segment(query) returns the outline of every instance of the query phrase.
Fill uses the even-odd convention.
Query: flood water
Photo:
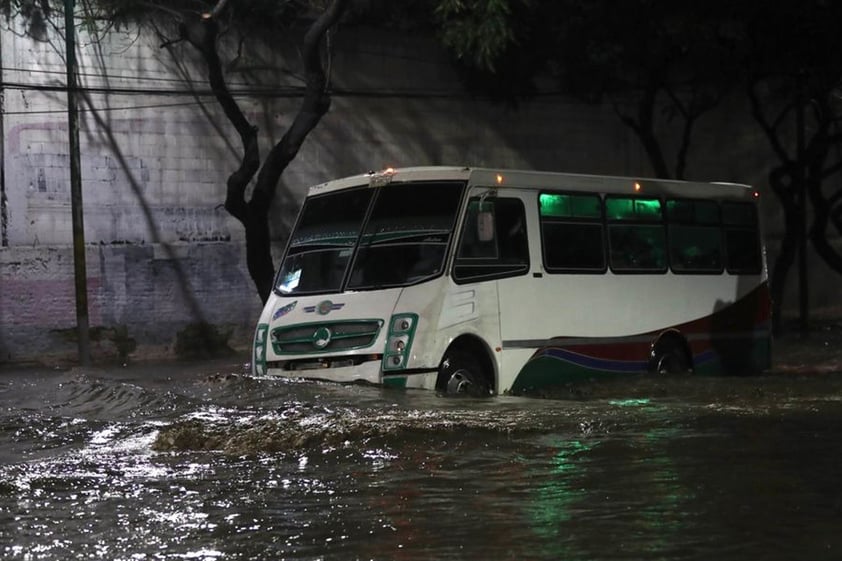
[[[772,375],[749,378],[642,378],[576,387],[547,398],[444,399],[427,392],[249,378],[240,364],[214,362],[63,370],[23,369],[0,371],[0,558],[7,560],[107,559],[112,560],[370,559],[381,560],[613,560],[842,559],[842,373]]]

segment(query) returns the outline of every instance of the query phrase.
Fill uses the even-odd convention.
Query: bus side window
[[[729,273],[736,274],[757,274],[761,272],[762,266],[761,255],[756,207],[750,203],[723,202],[722,207],[722,218],[725,235],[726,261],[726,268]]]
[[[484,212],[490,204],[494,218],[494,232],[490,240],[484,241],[479,239],[477,228],[477,219],[479,208],[479,199],[471,199],[463,225],[453,272],[454,279],[460,282],[508,277],[526,273],[529,267],[529,254],[524,207],[520,199],[492,198],[482,201]]]
[[[612,267],[615,271],[630,272],[644,271],[663,272],[666,267],[663,226],[654,225],[610,225],[609,230],[611,251],[610,255]]]
[[[684,199],[672,199],[667,201],[668,238],[670,267],[674,273],[719,274],[723,271],[722,246],[722,237],[719,206],[715,201]]]
[[[606,268],[602,202],[599,196],[594,194],[555,192],[541,192],[538,197],[542,242],[542,253],[545,270],[550,273],[584,273],[601,274],[605,272]]]
[[[665,273],[667,268],[665,231],[664,227],[661,200],[654,198],[625,197],[610,196],[605,199],[606,216],[608,220],[609,244],[609,259],[612,271],[622,273]]]
[[[519,200],[506,201],[498,210],[496,220],[499,225],[497,232],[500,242],[500,258],[504,263],[521,264],[528,264],[528,257],[529,251],[526,231],[524,209]]]

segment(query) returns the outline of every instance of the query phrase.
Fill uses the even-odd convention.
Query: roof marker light
[[[369,177],[369,185],[373,187],[377,187],[389,184],[396,173],[395,168],[389,167],[380,172],[370,172]]]
[[[497,174],[496,177],[496,182],[498,185],[502,184],[504,179],[502,175],[501,174]]]
[[[641,190],[641,186],[639,182],[635,182],[634,185],[634,191],[636,192],[640,192]]]

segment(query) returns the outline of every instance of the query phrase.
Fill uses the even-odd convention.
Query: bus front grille
[[[326,322],[303,324],[275,328],[271,332],[271,343],[274,351],[277,355],[324,353],[361,349],[371,346],[375,341],[383,324],[383,320],[353,320],[349,321]]]

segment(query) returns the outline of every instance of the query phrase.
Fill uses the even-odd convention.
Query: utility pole
[[[797,150],[797,199],[799,203],[799,247],[798,258],[799,280],[799,314],[800,318],[799,325],[802,333],[807,333],[809,329],[809,303],[807,255],[807,203],[806,168],[804,160],[805,144],[804,87],[805,75],[804,71],[799,71],[797,78],[796,134]]]
[[[74,12],[75,0],[65,0],[66,72],[67,91],[71,197],[76,313],[79,363],[83,366],[90,365],[89,317],[88,313],[86,259],[84,229],[79,136],[79,127],[77,103],[77,91]]]
[[[5,178],[5,130],[4,125],[5,103],[5,87],[3,71],[4,62],[2,40],[5,35],[0,35],[0,247],[5,247],[9,245],[8,234],[8,215]]]

